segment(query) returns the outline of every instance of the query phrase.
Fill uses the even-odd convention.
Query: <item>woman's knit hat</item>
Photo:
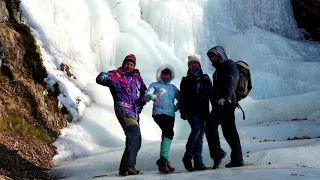
[[[201,56],[197,54],[193,54],[193,55],[188,56],[188,66],[191,62],[195,62],[199,63],[200,66],[201,64]]]

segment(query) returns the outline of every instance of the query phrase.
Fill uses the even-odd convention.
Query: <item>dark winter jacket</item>
[[[181,117],[182,119],[186,119],[193,115],[198,115],[203,119],[207,119],[210,112],[209,111],[209,102],[212,98],[212,84],[210,79],[208,75],[206,74],[202,74],[202,73],[199,75],[200,79],[200,91],[197,90],[197,77],[189,73],[188,74],[187,76],[182,78],[180,86],[180,95],[179,93],[180,101],[180,111]]]
[[[146,87],[140,75],[140,73],[136,68],[133,73],[130,75],[123,71],[122,67],[120,67],[116,70],[110,71],[106,73],[102,72],[97,76],[96,81],[98,84],[109,87],[114,100],[114,106],[117,118],[120,118],[124,116],[130,115],[134,115],[137,120],[139,119],[139,115],[141,112],[143,105],[145,105],[144,99],[145,92],[147,88]]]
[[[218,101],[222,98],[226,99],[227,101],[231,101],[231,103],[236,104],[238,103],[236,99],[236,95],[235,92],[238,82],[239,77],[239,73],[235,63],[233,60],[229,60],[226,55],[225,51],[222,46],[217,46],[215,47],[210,49],[207,53],[208,57],[213,53],[220,57],[220,62],[217,64],[213,64],[213,65],[216,69],[216,70],[213,75],[213,104],[217,104]]]

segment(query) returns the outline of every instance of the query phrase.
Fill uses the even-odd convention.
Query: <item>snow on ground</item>
[[[145,173],[145,174],[134,177],[125,177],[125,179],[195,179],[211,179],[211,178],[244,180],[249,179],[316,179],[320,174],[320,123],[312,120],[290,120],[285,122],[281,121],[262,123],[249,126],[242,126],[238,127],[243,149],[244,160],[248,166],[239,168],[228,169],[223,166],[230,161],[229,155],[226,157],[218,170],[210,170],[203,172],[187,172],[184,168],[181,160],[185,149],[186,140],[174,140],[170,154],[170,159],[171,165],[175,167],[177,172],[182,172],[168,175],[159,174],[155,163],[159,156],[160,142],[144,142],[138,156],[136,168]],[[96,176],[106,174],[113,175],[113,177],[99,177],[99,179],[119,179],[115,175],[118,171],[119,164],[123,150],[123,148],[115,148],[106,153],[80,158],[62,164],[51,172],[54,175],[66,179],[90,179]],[[209,166],[213,165],[208,152],[207,143],[205,141],[203,151],[204,163]],[[230,155],[230,150],[225,140],[221,137],[222,148]],[[311,139],[293,140],[288,140],[288,138],[303,137]]]
[[[148,85],[155,80],[155,71],[162,63],[169,63],[175,67],[176,77],[173,83],[178,87],[187,70],[187,56],[194,53],[202,54],[202,67],[206,73],[212,74],[214,70],[206,57],[207,50],[216,45],[224,46],[230,59],[244,60],[250,64],[252,74],[253,88],[250,96],[241,103],[247,118],[243,122],[241,111],[236,113],[238,127],[242,143],[245,160],[250,166],[230,170],[222,167],[229,161],[229,157],[223,160],[221,169],[214,171],[188,173],[184,170],[181,160],[190,129],[187,121],[182,121],[176,112],[175,137],[171,153],[171,162],[181,173],[163,176],[158,174],[155,163],[158,157],[160,142],[160,131],[151,117],[151,102],[146,105],[141,116],[141,129],[144,143],[138,157],[137,168],[144,172],[154,171],[144,175],[124,179],[238,179],[314,179],[319,176],[319,139],[287,141],[288,138],[307,136],[311,138],[320,136],[319,126],[320,120],[320,44],[302,40],[295,22],[289,0],[179,0],[64,0],[22,0],[20,6],[23,22],[29,26],[39,45],[48,74],[45,80],[49,88],[57,84],[61,93],[58,97],[60,107],[65,106],[73,117],[73,122],[61,131],[61,135],[54,144],[58,153],[53,160],[57,167],[50,172],[54,175],[68,179],[90,179],[96,175],[117,172],[124,145],[124,134],[113,112],[113,101],[108,88],[95,84],[95,78],[100,71],[108,71],[121,66],[124,56],[133,53],[137,58],[137,68],[141,71],[144,81]],[[204,144],[204,162],[208,165],[213,165],[208,154],[207,144]],[[72,75],[68,76],[61,67],[68,66]],[[222,146],[230,154],[227,143],[222,139]]]

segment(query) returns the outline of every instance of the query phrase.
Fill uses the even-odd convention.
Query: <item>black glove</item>
[[[136,106],[136,113],[140,114],[141,113],[143,108],[138,106],[137,108]]]
[[[215,120],[214,119],[214,111],[213,110],[209,113],[208,118],[208,120],[211,121]]]
[[[142,112],[144,104],[145,106],[146,104],[146,102],[144,100],[140,99],[138,103],[138,106],[136,108],[136,112],[140,114]]]
[[[106,84],[106,86],[108,86],[110,90],[111,94],[115,95],[116,93],[117,95],[118,90],[117,92],[116,84],[112,81],[108,81]]]
[[[144,108],[142,107],[146,105],[146,102],[144,100],[140,99],[139,102],[139,107]]]
[[[181,114],[181,119],[186,120],[187,120],[187,116],[183,114]]]

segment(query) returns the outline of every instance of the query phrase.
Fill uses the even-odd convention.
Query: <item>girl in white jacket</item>
[[[153,82],[149,87],[144,97],[145,101],[147,102],[151,100],[153,101],[153,109],[152,116],[162,131],[162,139],[160,153],[160,159],[158,159],[156,163],[158,166],[160,171],[164,173],[169,173],[175,170],[172,166],[171,168],[169,161],[168,162],[170,148],[174,133],[173,129],[174,125],[175,117],[175,113],[178,109],[178,103],[174,105],[175,99],[179,101],[179,91],[176,86],[169,83],[174,79],[175,75],[174,69],[171,65],[165,64],[158,68],[156,75],[157,82]]]

